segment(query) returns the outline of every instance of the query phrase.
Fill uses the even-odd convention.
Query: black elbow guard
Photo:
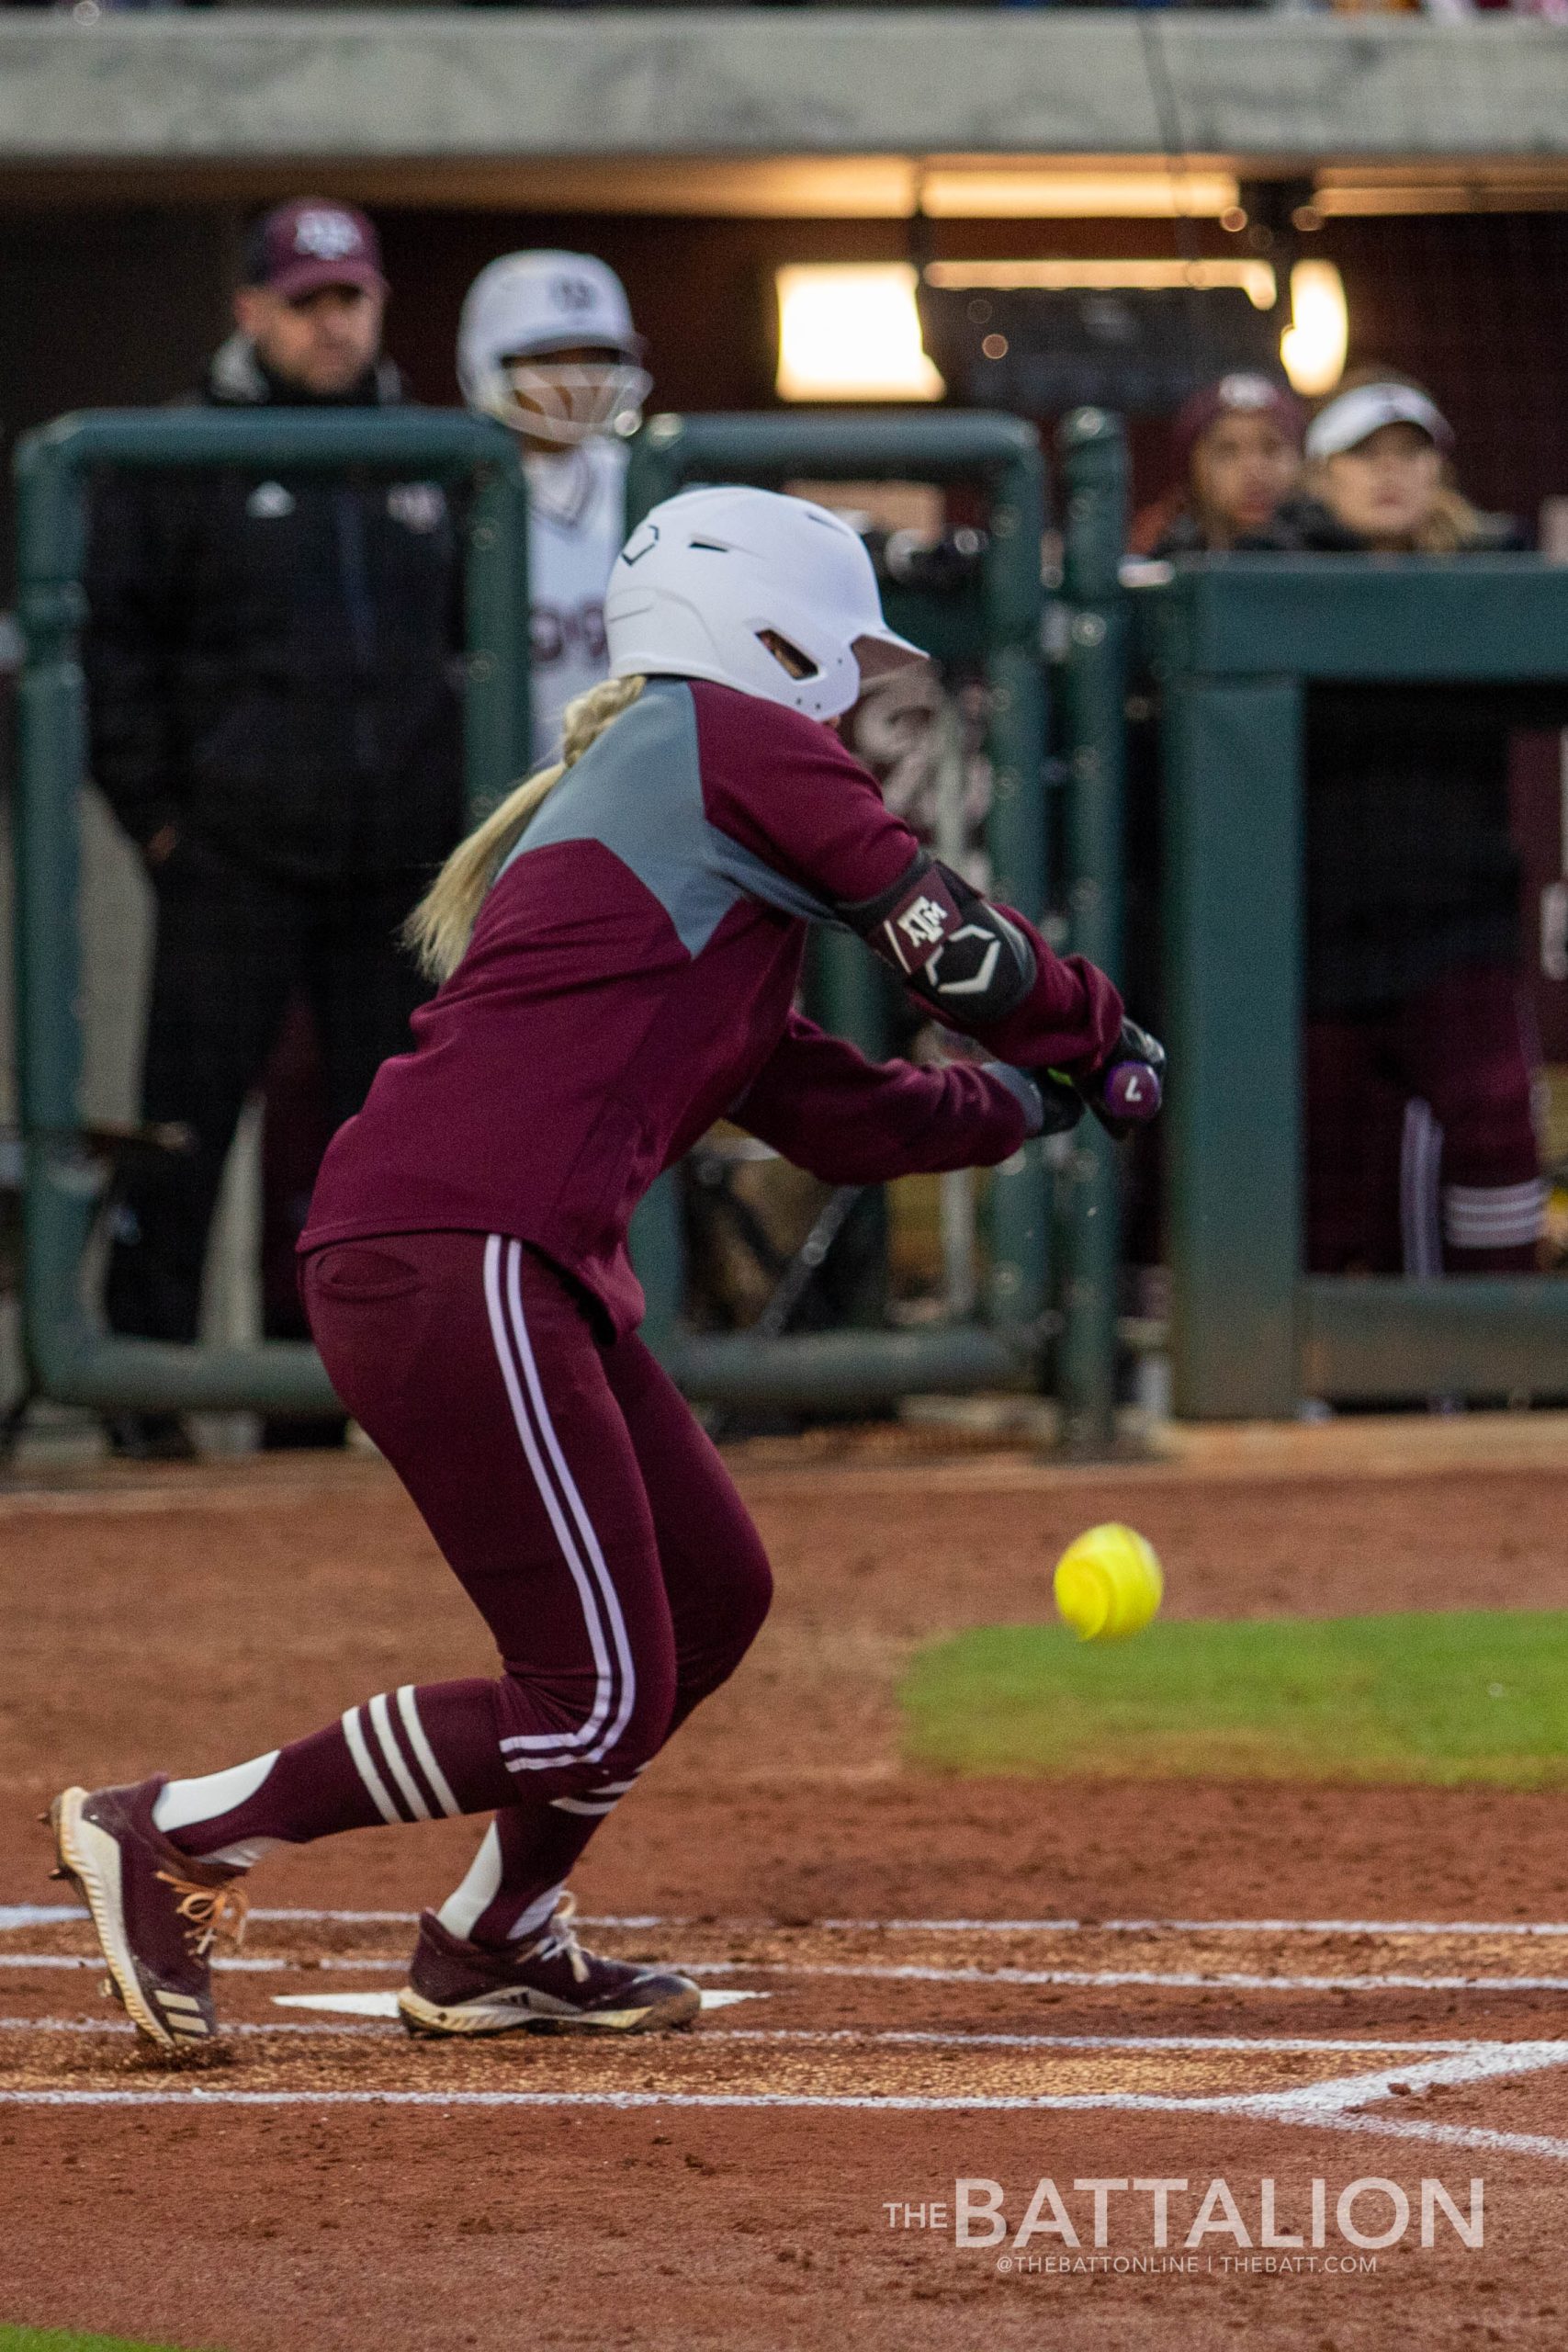
[[[897,882],[875,899],[840,906],[837,912],[895,969],[911,991],[963,1028],[982,1027],[1003,1018],[1026,999],[1036,978],[1036,959],[1029,942],[1011,922],[953,870],[922,853]]]

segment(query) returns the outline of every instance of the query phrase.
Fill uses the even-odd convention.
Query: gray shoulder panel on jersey
[[[804,920],[828,920],[829,909],[712,825],[704,808],[694,705],[689,689],[682,681],[656,679],[549,793],[501,871],[535,850],[578,841],[596,841],[616,856],[661,904],[688,954],[699,954],[738,899],[748,896]]]

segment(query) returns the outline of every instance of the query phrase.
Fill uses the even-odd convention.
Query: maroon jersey
[[[325,1157],[300,1249],[419,1229],[493,1232],[531,1243],[585,1284],[621,1332],[635,1327],[644,1304],[625,1248],[630,1213],[656,1177],[725,1114],[828,1182],[862,1182],[1003,1160],[1025,1137],[1025,1110],[1005,1081],[982,1068],[874,1064],[792,1012],[808,925],[884,899],[921,856],[915,835],[885,808],[873,777],[819,722],[717,684],[656,679],[550,792],[490,892],[459,968],[413,1020],[414,1051],[383,1064],[362,1111],[338,1132]],[[1093,1069],[1119,1036],[1121,1000],[1092,966],[1057,956],[1016,916],[1036,960],[1033,987],[1008,1016],[975,1032],[998,1057],[1023,1066]]]

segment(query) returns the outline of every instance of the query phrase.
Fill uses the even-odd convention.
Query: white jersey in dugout
[[[623,442],[593,439],[558,455],[527,457],[526,467],[530,497],[529,574],[534,758],[540,764],[558,757],[565,705],[607,674],[603,604],[610,571],[626,537],[625,488],[628,454]]]

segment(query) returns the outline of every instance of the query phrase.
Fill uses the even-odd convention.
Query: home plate
[[[398,2016],[397,1996],[392,1992],[367,1991],[320,1995],[272,1996],[274,2005],[333,2013],[396,2020]],[[713,1990],[704,1988],[701,2007],[705,2012],[750,1999],[770,1997],[767,1992],[734,1989]]]

